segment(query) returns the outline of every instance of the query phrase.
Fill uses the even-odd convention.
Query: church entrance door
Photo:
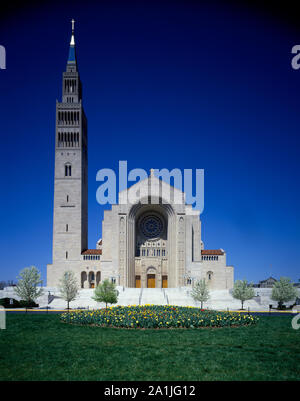
[[[148,274],[147,277],[147,288],[155,288],[155,274]]]
[[[141,277],[138,275],[137,274],[135,278],[136,280],[136,288],[141,288]]]
[[[162,276],[162,288],[168,288],[168,276],[164,275],[166,276]]]

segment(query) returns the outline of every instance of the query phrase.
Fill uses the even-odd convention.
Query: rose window
[[[160,236],[163,230],[163,223],[161,219],[158,216],[154,215],[148,215],[140,220],[140,229],[144,236],[148,238],[156,238]]]

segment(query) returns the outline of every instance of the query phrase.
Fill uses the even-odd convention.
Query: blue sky
[[[188,168],[205,170],[205,207],[201,216],[203,241],[207,249],[224,248],[227,253],[227,263],[235,267],[235,279],[246,279],[256,282],[269,276],[287,276],[296,281],[300,278],[298,251],[300,239],[299,220],[299,147],[300,71],[291,68],[291,48],[300,42],[300,32],[289,21],[256,7],[238,6],[233,3],[184,1],[140,2],[114,0],[102,2],[50,3],[36,4],[15,10],[2,17],[0,28],[0,44],[6,47],[8,69],[0,71],[1,196],[0,201],[1,225],[1,247],[0,280],[14,280],[23,266],[36,265],[46,280],[46,264],[51,263],[55,120],[55,101],[61,98],[61,78],[66,65],[72,17],[76,20],[75,31],[77,57],[83,88],[83,102],[88,121],[89,151],[89,247],[94,248],[97,239],[101,237],[101,225],[104,207],[96,203],[96,172],[102,168],[117,168],[119,160],[128,160],[128,168]]]

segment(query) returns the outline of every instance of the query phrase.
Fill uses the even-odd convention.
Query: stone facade
[[[197,279],[205,278],[211,289],[231,289],[233,285],[233,266],[226,266],[226,253],[222,250],[205,250],[201,237],[201,228],[200,213],[185,203],[185,194],[154,175],[153,169],[148,178],[119,193],[118,204],[112,205],[111,210],[104,211],[104,219],[102,225],[102,240],[98,241],[97,249],[87,250],[88,221],[87,200],[87,122],[82,104],[81,83],[77,69],[73,32],[66,72],[63,75],[63,91],[62,102],[57,102],[56,109],[55,175],[54,190],[53,251],[53,263],[47,266],[47,286],[57,286],[65,270],[75,271],[82,288],[93,288],[100,282],[107,278],[124,287],[172,287],[192,286]],[[137,199],[130,203],[129,199]]]
[[[115,276],[117,284],[128,287],[179,287],[193,284],[198,279],[205,278],[212,289],[229,289],[233,287],[233,268],[226,265],[226,253],[222,250],[204,250],[201,238],[201,225],[199,213],[190,206],[185,204],[185,194],[152,174],[146,179],[141,181],[119,194],[119,203],[104,213],[101,264],[104,270]],[[136,203],[130,203],[127,199],[133,199],[134,195],[130,193],[151,194],[150,200],[148,195],[140,197]],[[163,193],[168,194],[167,200],[158,195]],[[175,203],[174,199],[181,200],[181,203]]]

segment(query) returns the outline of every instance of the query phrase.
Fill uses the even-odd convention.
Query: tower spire
[[[75,46],[74,32],[74,28],[75,20],[73,19],[71,20],[72,26],[72,32],[70,44],[71,46]]]
[[[66,68],[66,70],[63,74],[63,96],[62,103],[77,103],[81,101],[82,95],[82,88],[78,70],[76,53],[75,49],[74,28],[75,20],[72,18],[71,23],[72,31]]]
[[[75,45],[74,31],[74,27],[75,21],[74,19],[71,20],[72,26],[72,31],[70,43],[69,53],[68,60],[67,64],[74,64],[76,65]]]

